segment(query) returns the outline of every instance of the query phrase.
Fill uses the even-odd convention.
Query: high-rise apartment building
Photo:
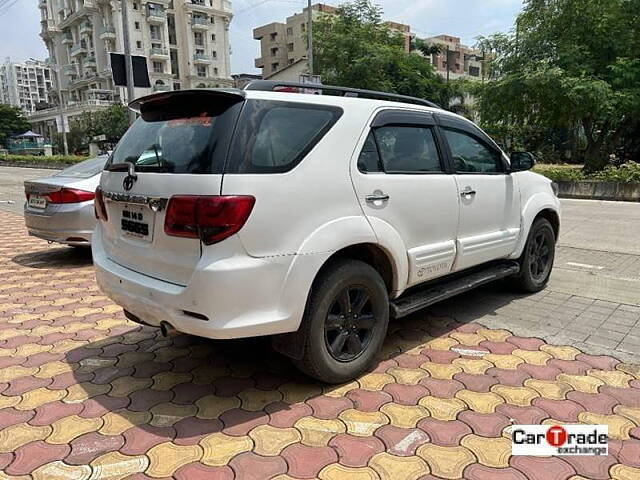
[[[151,89],[136,88],[135,97],[156,91],[205,87],[233,86],[230,74],[229,24],[232,18],[231,1],[224,0],[40,0],[41,20],[41,36],[47,47],[56,75],[60,80],[62,103],[69,117],[78,114],[83,110],[101,108],[112,103],[128,101],[125,88],[113,86],[109,52],[122,53],[124,40],[122,20],[122,7],[127,6],[131,54],[146,57]],[[56,116],[55,109],[50,112],[40,112],[31,120],[36,123],[49,122],[49,127],[39,132],[47,135]]]
[[[21,63],[12,62],[8,57],[4,64],[0,66],[0,103],[16,106],[21,108],[26,115],[31,114],[36,110],[36,106],[46,106],[50,101],[50,93],[52,90],[52,72],[44,62],[34,61],[29,61]]]
[[[253,32],[254,40],[260,40],[261,56],[255,59],[255,67],[262,69],[262,78],[267,78],[307,57],[308,45],[307,33],[308,23],[308,8],[304,8],[303,11],[286,18],[285,22],[274,22],[255,28]],[[402,34],[405,40],[405,50],[409,52],[412,35],[409,26],[394,22],[387,22],[388,27]],[[337,8],[320,3],[312,5],[312,19],[316,20],[323,15],[333,15]]]

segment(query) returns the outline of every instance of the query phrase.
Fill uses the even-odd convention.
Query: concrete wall
[[[576,182],[562,181],[557,183],[559,187],[559,197],[564,198],[591,199],[640,202],[640,183],[603,182],[593,181],[584,181]]]

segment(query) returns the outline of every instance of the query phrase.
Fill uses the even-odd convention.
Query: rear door
[[[506,257],[512,253],[519,235],[520,227],[520,198],[515,177],[508,173],[507,165],[499,148],[483,132],[468,121],[449,116],[440,116],[439,120],[441,132],[450,156],[460,200],[460,217],[457,235],[458,255],[453,270],[460,270],[489,261]]]
[[[220,195],[226,152],[243,100],[241,95],[210,91],[182,91],[170,94],[156,95],[141,103],[142,117],[137,120],[117,146],[102,175],[101,184],[108,220],[100,222],[102,243],[107,257],[116,263],[142,274],[180,285],[186,285],[201,255],[200,239],[168,236],[164,230],[166,207],[169,199],[174,195]],[[128,172],[128,164],[134,164],[134,172]]]
[[[359,155],[357,167],[352,167],[352,177],[356,192],[364,213],[371,221],[374,231],[379,234],[380,222],[384,222],[397,231],[404,242],[409,263],[408,285],[414,285],[450,272],[455,256],[455,238],[458,221],[458,201],[456,184],[452,175],[447,174],[442,153],[438,144],[434,118],[430,113],[405,110],[384,110],[376,116]]]

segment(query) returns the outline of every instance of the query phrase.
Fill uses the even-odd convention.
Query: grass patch
[[[0,155],[0,165],[4,164],[13,165],[22,165],[34,167],[62,167],[75,164],[85,160],[90,157],[80,156],[75,156],[71,155],[67,156],[62,155],[46,156],[14,155]]]

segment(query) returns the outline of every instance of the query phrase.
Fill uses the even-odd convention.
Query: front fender
[[[560,217],[561,208],[559,199],[551,192],[538,192],[529,197],[523,205],[521,216],[521,224],[520,235],[514,251],[510,258],[515,259],[519,258],[522,254],[530,231],[534,220],[541,211],[546,210],[552,210]]]

